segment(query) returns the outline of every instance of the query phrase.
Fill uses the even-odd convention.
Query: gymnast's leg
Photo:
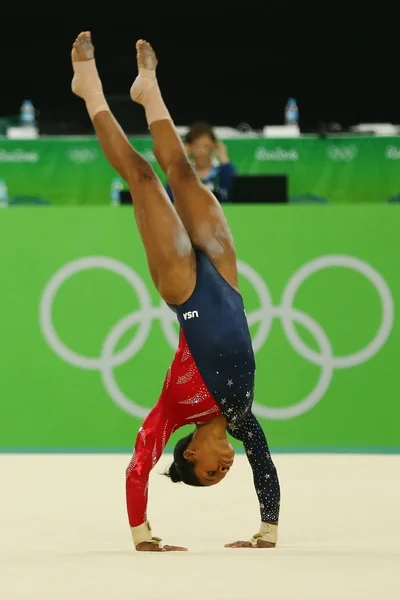
[[[158,162],[167,176],[173,192],[176,209],[194,246],[204,251],[220,272],[231,285],[237,288],[237,276],[236,255],[232,235],[220,204],[210,190],[202,184],[188,160],[184,147],[162,98],[156,77],[157,58],[151,45],[140,39],[137,43],[137,51],[139,74],[131,88],[131,98],[144,106],[154,145],[154,152]]]
[[[98,74],[94,57],[94,49],[89,32],[82,32],[73,44],[72,59],[74,74],[72,88],[74,93],[84,99],[102,149],[107,159],[112,166],[128,184],[131,192],[136,222],[145,248],[150,272],[156,287],[164,300],[172,304],[181,304],[191,295],[195,284],[195,258],[191,242],[183,224],[162,185],[150,164],[133,148],[116,120],[112,114],[104,97],[101,81]]]

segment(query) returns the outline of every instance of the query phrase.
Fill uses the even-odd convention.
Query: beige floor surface
[[[164,456],[152,474],[149,512],[154,532],[167,543],[188,545],[190,552],[183,554],[157,554],[137,553],[132,548],[125,510],[124,471],[130,457],[122,455],[25,456],[0,455],[0,600],[129,600],[182,600],[400,600],[400,456],[276,455],[275,459],[281,478],[282,494],[280,544],[276,550],[228,550],[223,547],[225,542],[250,537],[258,528],[258,507],[246,458],[238,455],[235,467],[223,483],[210,489],[195,489],[172,483],[159,475],[170,458]]]

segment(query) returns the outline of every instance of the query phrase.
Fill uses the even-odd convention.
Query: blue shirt
[[[202,183],[208,187],[214,194],[220,203],[224,203],[229,202],[229,197],[232,186],[233,179],[236,174],[236,170],[233,164],[230,162],[226,164],[221,164],[211,169],[207,175],[207,176],[201,179]],[[171,188],[168,183],[166,190],[172,202],[173,202],[173,196]]]

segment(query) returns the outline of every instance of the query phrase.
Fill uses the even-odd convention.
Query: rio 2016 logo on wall
[[[354,160],[358,156],[359,148],[355,145],[349,145],[345,146],[337,145],[329,145],[327,148],[327,155],[331,160],[336,161],[350,162]]]
[[[243,261],[238,261],[239,272],[253,288],[258,297],[258,308],[247,312],[249,327],[257,326],[253,336],[253,346],[256,354],[267,343],[273,320],[279,319],[289,343],[302,358],[320,368],[320,375],[313,389],[304,397],[297,399],[296,403],[285,407],[274,407],[253,403],[254,414],[264,418],[281,420],[294,418],[312,409],[324,396],[337,369],[349,369],[368,361],[382,348],[389,336],[393,326],[394,308],[391,291],[383,277],[368,263],[349,255],[324,255],[304,264],[291,276],[284,288],[279,305],[274,305],[267,284],[257,271]],[[129,414],[142,418],[148,414],[148,409],[142,406],[134,399],[127,397],[117,384],[113,369],[136,356],[145,344],[154,321],[159,321],[166,343],[176,350],[178,342],[178,334],[175,316],[162,300],[158,306],[153,306],[149,291],[141,277],[127,264],[106,256],[86,256],[65,264],[50,278],[42,294],[40,304],[40,323],[43,334],[50,347],[61,359],[77,368],[98,371],[108,395],[116,405]],[[381,307],[381,320],[376,334],[363,347],[352,353],[336,356],[333,351],[332,345],[322,325],[305,312],[294,307],[296,295],[301,286],[315,273],[332,267],[340,267],[358,272],[367,279],[379,295]],[[53,304],[58,291],[75,274],[92,269],[101,269],[110,271],[120,276],[131,286],[139,301],[139,309],[120,318],[107,334],[97,356],[85,356],[68,347],[58,335],[53,322]],[[299,336],[296,330],[296,324],[304,327],[315,340],[318,350],[311,349]],[[132,326],[136,326],[136,335],[123,349],[116,350],[121,338]]]

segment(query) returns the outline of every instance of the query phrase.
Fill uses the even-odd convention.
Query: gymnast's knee
[[[130,183],[135,184],[142,182],[153,181],[157,179],[157,176],[152,166],[146,159],[139,155],[137,155],[126,167],[126,180],[130,185]]]
[[[181,157],[169,165],[167,174],[169,183],[172,189],[175,187],[180,187],[188,183],[197,182],[199,181],[197,176],[192,166],[187,157]]]

